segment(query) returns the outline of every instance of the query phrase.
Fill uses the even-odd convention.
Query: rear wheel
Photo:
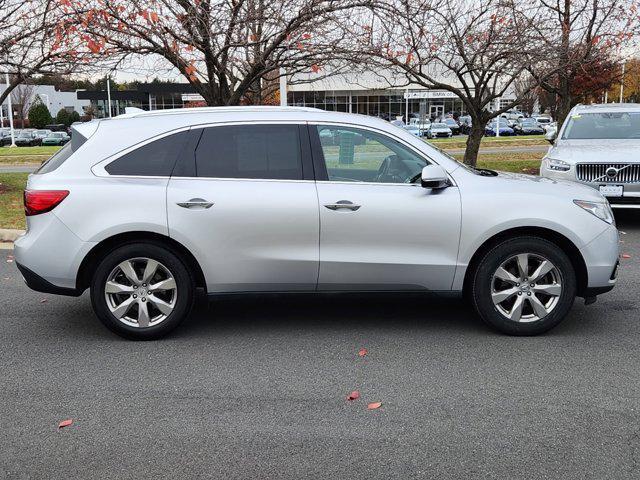
[[[94,311],[105,326],[115,333],[128,339],[143,340],[157,339],[167,334],[175,328],[189,315],[194,303],[194,281],[180,258],[165,248],[156,244],[139,243],[125,245],[110,252],[101,262],[96,270],[91,283],[91,297]]]
[[[517,237],[503,242],[491,249],[481,260],[476,269],[471,286],[471,298],[475,308],[483,320],[492,327],[504,333],[512,335],[534,335],[542,333],[554,327],[562,321],[572,306],[576,293],[576,281],[574,269],[568,257],[557,245],[538,237]]]

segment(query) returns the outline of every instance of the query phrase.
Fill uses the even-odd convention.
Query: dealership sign
[[[185,102],[200,102],[204,101],[204,99],[200,94],[188,93],[183,93],[181,96],[182,101]]]
[[[410,92],[408,91],[404,93],[404,99],[433,99],[454,98],[458,96],[451,92],[445,91],[418,91]]]

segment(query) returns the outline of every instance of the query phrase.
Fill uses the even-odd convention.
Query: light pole
[[[11,147],[16,147],[15,140],[15,135],[13,121],[13,114],[11,98],[11,93],[7,96],[8,110],[8,114],[10,126],[11,140]],[[5,77],[7,88],[8,89],[10,85],[8,72],[6,72]]]
[[[284,67],[280,67],[279,74],[280,72],[279,84],[280,106],[287,106],[287,83],[286,72]]]
[[[110,83],[110,79],[108,75],[106,80],[107,84],[107,97],[109,117],[110,118],[112,117],[111,104],[111,100]]]

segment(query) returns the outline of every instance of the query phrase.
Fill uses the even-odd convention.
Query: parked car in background
[[[521,118],[516,122],[512,128],[516,135],[544,135],[545,131],[538,122],[531,118]]]
[[[459,123],[453,118],[447,118],[442,122],[444,123],[449,127],[453,135],[457,135],[460,134],[461,129]]]
[[[467,135],[470,133],[472,125],[472,120],[471,116],[467,115],[463,116],[462,115],[459,119],[460,129],[460,133]]]
[[[35,136],[35,131],[26,130],[22,130],[20,134],[15,137],[15,144],[18,146],[35,146],[40,145],[42,140]]]
[[[45,138],[51,134],[52,132],[51,130],[47,129],[38,129],[40,130],[35,130],[34,135],[37,138],[41,140]]]
[[[452,137],[452,131],[446,123],[436,122],[430,124],[426,132],[426,136],[430,139],[435,138],[448,138]]]
[[[542,161],[540,172],[543,177],[560,180],[570,180],[580,182],[599,190],[614,208],[640,208],[640,104],[599,104],[597,105],[578,105],[572,109],[560,130],[554,143]],[[549,138],[554,141],[554,135],[550,131]]]
[[[1,140],[1,144],[2,146],[6,146],[11,145],[11,135],[10,131],[5,131],[3,136]],[[22,130],[18,129],[14,129],[14,141],[21,134]]]
[[[60,146],[65,145],[70,140],[70,136],[63,132],[52,132],[52,133],[43,139],[42,138],[41,144],[47,146],[53,146],[51,145]]]
[[[619,250],[618,235],[607,201],[597,191],[569,181],[560,185],[550,181],[468,167],[407,132],[377,118],[311,109],[271,107],[222,107],[140,112],[75,127],[72,141],[29,176],[24,197],[28,229],[14,244],[15,261],[28,286],[38,291],[78,297],[89,287],[93,310],[107,328],[129,339],[154,339],[167,334],[189,316],[198,294],[211,296],[245,292],[282,292],[381,291],[444,292],[467,296],[487,325],[511,335],[536,335],[557,326],[569,312],[577,295],[591,300],[615,286]],[[322,145],[320,138],[343,138],[345,133],[366,138],[365,145]]]
[[[501,114],[500,117],[506,120],[510,120],[514,122],[520,119],[525,117],[524,113],[519,111],[515,109],[511,109]]]
[[[534,119],[540,124],[544,128],[545,125],[549,124],[553,121],[550,115],[546,114],[535,114],[530,117]]]
[[[413,135],[417,137],[421,137],[422,133],[420,129],[414,124],[404,125],[403,127],[406,131]]]
[[[501,118],[499,120],[494,118],[485,126],[485,136],[497,136],[498,131],[500,136],[510,136],[514,135],[514,130],[508,126],[505,119]]]
[[[422,122],[419,118],[410,118],[410,123],[411,125],[415,125],[420,131],[421,135],[425,135],[428,128],[431,123],[429,119],[425,118]]]

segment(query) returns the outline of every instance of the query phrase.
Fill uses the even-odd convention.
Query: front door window
[[[411,183],[419,180],[422,169],[428,164],[426,160],[399,142],[385,135],[362,129],[323,125],[317,127],[329,181],[389,183]]]

